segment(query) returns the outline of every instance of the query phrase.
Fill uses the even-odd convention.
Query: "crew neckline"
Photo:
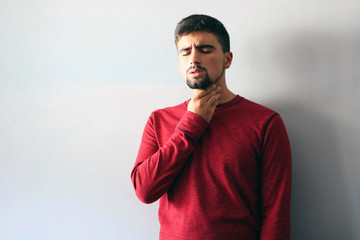
[[[231,106],[237,103],[242,100],[243,97],[241,97],[238,95],[237,94],[234,98],[229,101],[226,102],[218,105],[217,106],[215,110],[216,111],[222,110]]]

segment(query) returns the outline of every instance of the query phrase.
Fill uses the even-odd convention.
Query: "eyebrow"
[[[197,46],[196,47],[195,45],[196,49],[201,49],[208,48],[215,49],[215,46],[208,44],[201,44]],[[181,53],[181,52],[190,50],[192,47],[190,46],[191,47],[187,47],[180,49],[179,53]]]

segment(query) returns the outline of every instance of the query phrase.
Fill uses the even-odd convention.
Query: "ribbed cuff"
[[[209,123],[204,119],[200,116],[192,112],[188,111],[185,112],[185,113],[178,123],[176,127],[177,128],[185,132],[190,134],[194,137],[198,139],[201,137],[209,125]]]

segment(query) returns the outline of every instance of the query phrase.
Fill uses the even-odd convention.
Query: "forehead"
[[[218,46],[219,48],[220,44],[215,34],[207,32],[201,31],[195,31],[197,32],[193,32],[186,34],[182,35],[179,39],[177,43],[177,47],[180,48],[188,46],[191,46],[192,44],[199,45],[203,44],[212,45],[217,48]]]

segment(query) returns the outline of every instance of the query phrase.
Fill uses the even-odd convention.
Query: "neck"
[[[228,88],[226,84],[225,79],[220,79],[220,81],[215,82],[216,87],[217,86],[220,86],[221,88],[219,102],[219,104],[222,104],[232,100],[236,95],[237,94],[232,93]],[[196,91],[199,89],[195,89],[192,91]]]
[[[219,104],[222,104],[227,102],[233,99],[236,95],[237,94],[235,94],[229,90],[227,86],[225,81],[219,81],[216,85],[221,87],[220,97],[219,102]]]

